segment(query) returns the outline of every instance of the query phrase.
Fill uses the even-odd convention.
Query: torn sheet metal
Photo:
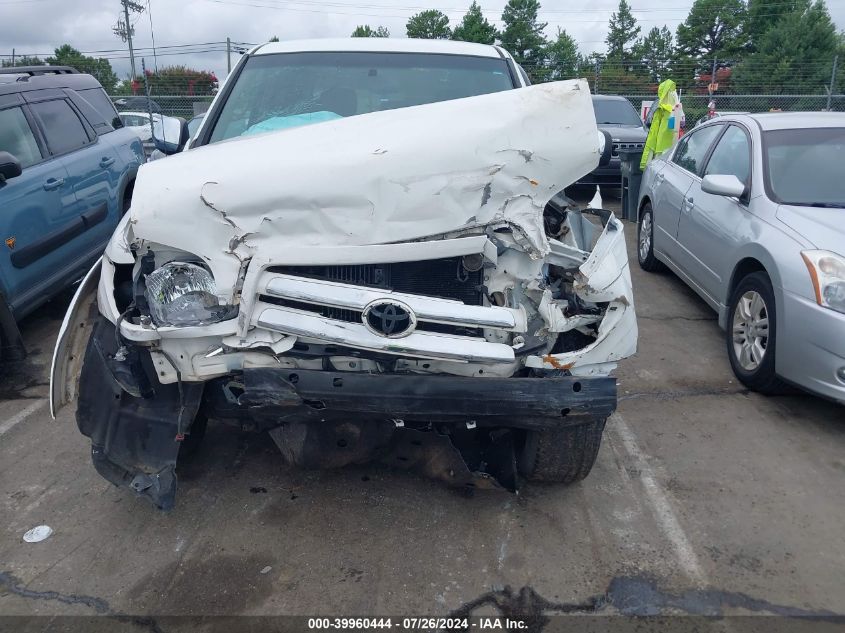
[[[366,114],[313,125],[212,144],[142,166],[133,195],[131,222],[135,237],[195,253],[208,263],[220,288],[233,288],[241,260],[256,253],[282,252],[287,247],[362,245],[409,241],[498,222],[512,227],[536,258],[550,250],[543,226],[543,208],[552,196],[596,167],[600,157],[597,131],[588,84],[582,80],[572,80],[437,103]],[[203,218],[203,231],[196,230]]]

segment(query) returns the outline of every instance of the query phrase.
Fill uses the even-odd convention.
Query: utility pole
[[[141,13],[145,10],[144,6],[132,0],[120,0],[123,10],[123,20],[119,18],[117,23],[113,28],[113,32],[120,37],[124,42],[128,42],[129,49],[132,80],[136,78],[136,73],[134,53],[132,38],[134,34],[134,27],[130,24],[129,15],[130,10],[136,13]]]
[[[833,92],[835,88],[835,82],[837,70],[838,58],[838,54],[834,58],[830,85],[828,89],[827,107],[827,111],[831,111],[831,101]]]
[[[15,65],[15,60],[16,52],[14,47],[12,50],[11,62],[11,66],[14,67]]]
[[[226,42],[227,58],[227,73],[231,73],[231,39],[227,36]]]

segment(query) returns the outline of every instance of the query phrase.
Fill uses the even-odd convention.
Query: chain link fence
[[[717,95],[713,97],[717,112],[766,112],[774,110],[791,111],[822,111],[827,109],[845,112],[845,95],[834,95],[829,98],[825,95],[763,95]],[[207,110],[213,98],[209,96],[162,95],[150,98],[153,112],[190,119]],[[688,126],[689,128],[706,115],[711,98],[707,95],[681,95]],[[146,97],[111,96],[119,112],[148,112]],[[642,101],[652,101],[656,96],[652,94],[623,94],[640,113]]]
[[[140,112],[147,113],[149,108],[155,113],[159,113],[169,116],[181,117],[188,120],[206,111],[213,100],[213,96],[162,95],[151,97],[148,109],[147,97],[141,96],[112,95],[111,98],[118,112]]]
[[[845,95],[833,95],[829,98],[825,95],[715,95],[712,99],[715,104],[717,112],[745,112],[754,113],[774,111],[822,111],[827,110],[845,112]],[[711,97],[707,95],[682,95],[681,99],[689,128],[707,114]],[[657,97],[652,94],[624,95],[639,113],[643,101],[651,101]]]

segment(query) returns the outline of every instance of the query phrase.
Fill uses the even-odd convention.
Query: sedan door
[[[678,229],[680,217],[689,189],[698,178],[699,166],[702,162],[719,131],[711,125],[683,136],[671,157],[666,163],[662,171],[655,175],[653,188],[654,194],[653,204],[655,228],[655,249],[676,263],[681,255],[677,242]]]
[[[728,282],[734,264],[732,256],[740,244],[751,239],[750,215],[747,206],[747,193],[741,199],[710,194],[701,190],[701,180],[696,180],[688,192],[679,226],[678,240],[684,255],[685,269],[698,285],[705,299],[717,310],[720,306],[719,298],[725,295],[724,287]],[[703,175],[733,175],[746,185],[746,192],[750,191],[751,142],[748,132],[738,125],[723,125],[724,131],[707,161]]]

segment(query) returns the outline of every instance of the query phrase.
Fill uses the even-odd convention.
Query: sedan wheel
[[[730,298],[728,320],[729,325],[726,335],[728,356],[733,370],[738,379],[749,388],[759,392],[772,394],[784,391],[785,385],[775,374],[776,332],[776,306],[773,288],[768,275],[761,270],[748,275],[739,281]]]
[[[743,369],[750,372],[756,370],[764,359],[768,342],[768,313],[765,301],[757,291],[749,290],[740,297],[734,313],[733,324],[733,338],[734,352],[739,363]]]

